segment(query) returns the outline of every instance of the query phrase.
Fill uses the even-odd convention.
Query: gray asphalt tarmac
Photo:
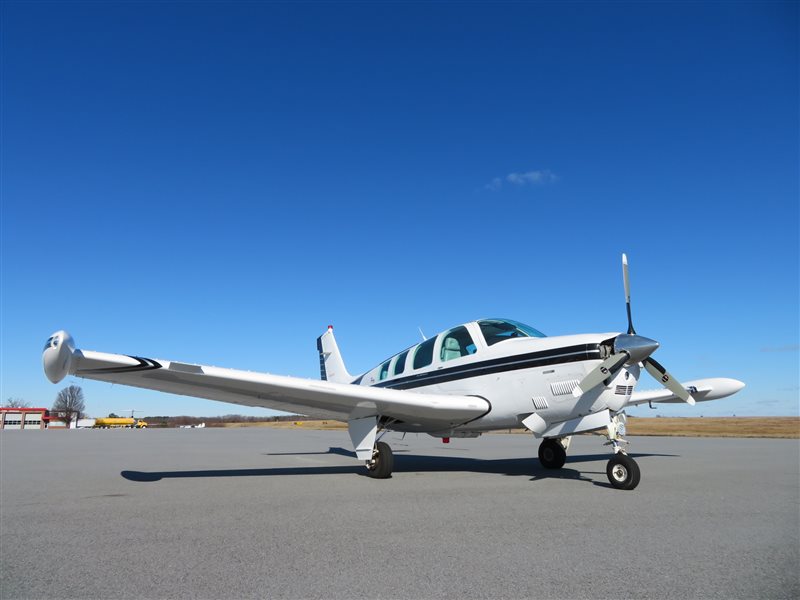
[[[565,469],[554,475],[538,466],[535,441],[526,435],[488,435],[475,440],[454,440],[448,445],[427,436],[386,435],[396,457],[394,477],[381,481],[368,479],[350,453],[347,432],[257,429],[200,430],[0,432],[0,598],[33,598],[798,598],[800,591],[800,444],[797,440],[665,438],[632,438],[631,452],[642,468],[642,483],[631,493],[610,488],[604,472],[608,454],[599,437],[575,437]]]

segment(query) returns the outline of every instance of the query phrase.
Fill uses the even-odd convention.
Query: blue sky
[[[661,407],[659,415],[798,415],[798,227],[798,4],[794,2],[519,3],[4,2],[2,6],[2,397],[50,407],[58,391],[41,373],[41,349],[49,334],[64,327],[83,348],[316,378],[319,370],[314,339],[332,322],[350,371],[360,372],[427,334],[479,317],[504,316],[528,323],[550,335],[626,329],[619,255],[629,253],[636,329],[663,344],[655,357],[681,380],[718,376],[741,378],[749,387],[733,398],[697,406]],[[136,407],[146,414],[266,414],[258,410],[68,378],[84,388],[90,415]],[[657,388],[646,376],[641,388]]]

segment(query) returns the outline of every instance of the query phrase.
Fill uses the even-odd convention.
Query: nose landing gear
[[[629,444],[624,438],[626,417],[624,413],[614,415],[607,427],[607,436],[609,441],[605,444],[613,446],[614,456],[607,462],[606,473],[612,486],[617,489],[632,490],[640,483],[640,468],[634,459],[627,455],[623,445]]]

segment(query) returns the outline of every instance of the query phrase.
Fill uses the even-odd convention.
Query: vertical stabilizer
[[[329,326],[327,331],[317,339],[317,347],[319,352],[320,362],[320,369],[321,379],[338,383],[349,383],[354,379],[347,371],[333,333],[333,327]]]

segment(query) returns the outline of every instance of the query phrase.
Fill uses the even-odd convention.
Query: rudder
[[[333,327],[329,326],[327,331],[317,339],[317,345],[320,361],[320,375],[322,380],[330,381],[338,383],[349,383],[354,379],[347,371],[333,333]]]

